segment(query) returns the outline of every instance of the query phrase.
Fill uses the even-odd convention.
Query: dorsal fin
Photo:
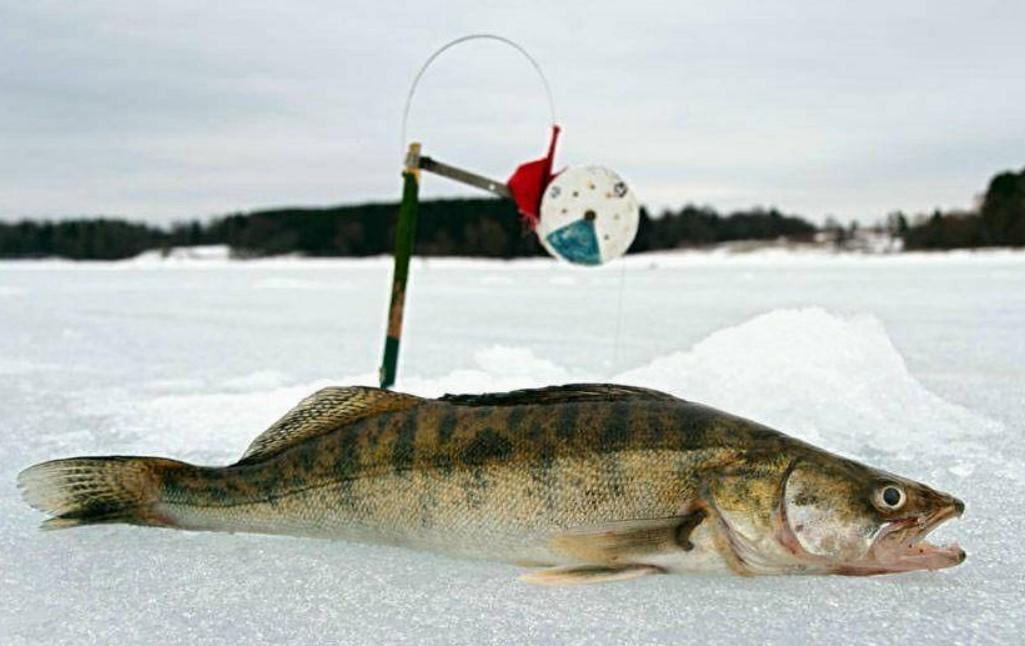
[[[316,436],[322,435],[370,416],[385,412],[401,410],[414,406],[423,401],[420,397],[375,388],[358,387],[329,387],[322,389],[307,397],[255,439],[237,464],[248,464],[260,461]]]
[[[656,400],[679,401],[676,397],[659,391],[637,387],[613,384],[570,384],[536,389],[526,389],[500,393],[468,394],[459,395],[447,394],[439,399],[452,404],[470,406],[503,406],[537,404],[551,404],[577,402],[638,400]]]

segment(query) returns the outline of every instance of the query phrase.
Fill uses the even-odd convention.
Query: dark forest
[[[234,256],[242,258],[290,254],[314,256],[367,256],[391,253],[397,209],[395,202],[320,208],[282,208],[221,216],[206,222],[196,220],[160,227],[119,218],[103,217],[0,223],[0,258],[55,257],[104,260],[128,258],[147,250],[200,245],[228,244]],[[937,212],[910,218],[899,212],[890,214],[880,226],[902,239],[906,250],[923,250],[1025,245],[1025,169],[1019,172],[1001,172],[991,180],[976,210]],[[444,199],[421,202],[415,247],[417,255],[434,256],[452,255],[509,258],[544,254],[534,235],[525,230],[512,203],[496,199]],[[709,245],[740,240],[811,240],[819,229],[806,219],[770,208],[758,208],[722,214],[709,207],[689,205],[653,216],[642,208],[638,233],[629,253]],[[827,233],[836,223],[824,226]]]

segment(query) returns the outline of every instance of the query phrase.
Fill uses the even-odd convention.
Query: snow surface
[[[864,256],[777,252],[635,256],[600,269],[577,269],[543,260],[508,262],[415,260],[400,371],[402,389],[426,395],[508,389],[572,381],[614,381],[651,386],[753,418],[822,446],[949,490],[967,501],[967,516],[938,530],[937,541],[958,540],[970,554],[965,565],[948,571],[873,578],[665,576],[591,587],[539,588],[516,582],[517,568],[383,547],[283,537],[191,533],[122,526],[99,526],[60,532],[37,532],[41,516],[21,503],[14,482],[17,471],[39,460],[85,454],[161,454],[205,464],[233,461],[255,435],[303,396],[326,384],[373,383],[381,349],[390,267],[388,259],[230,261],[212,249],[198,256],[149,257],[121,263],[0,262],[0,643],[428,643],[929,642],[1019,643],[1025,624],[1025,558],[1020,547],[1025,507],[1025,255],[1018,253]]]

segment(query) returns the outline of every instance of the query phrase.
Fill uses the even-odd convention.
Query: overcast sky
[[[539,60],[553,87],[558,120],[564,128],[559,165],[601,164],[616,170],[655,208],[693,202],[725,210],[766,204],[821,220],[826,214],[872,222],[894,208],[912,212],[970,205],[996,171],[1025,167],[1025,2],[825,2],[571,2],[290,2],[60,2],[0,0],[0,217],[114,214],[159,222],[279,205],[320,205],[397,199],[400,191],[400,113],[410,82],[425,58],[445,41],[470,32],[495,32],[519,41]],[[534,71],[512,50],[488,41],[451,49],[429,70],[414,101],[410,131],[430,155],[503,179],[519,162],[543,153],[549,113]],[[424,182],[428,195],[473,195],[473,191],[432,176]]]

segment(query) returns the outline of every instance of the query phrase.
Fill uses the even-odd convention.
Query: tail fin
[[[42,529],[57,529],[86,524],[118,522],[146,525],[171,525],[170,519],[162,516],[154,509],[154,503],[159,502],[161,483],[169,472],[189,467],[185,463],[159,458],[111,456],[54,460],[31,466],[18,475],[18,485],[26,502],[33,507],[53,516],[42,524]]]

